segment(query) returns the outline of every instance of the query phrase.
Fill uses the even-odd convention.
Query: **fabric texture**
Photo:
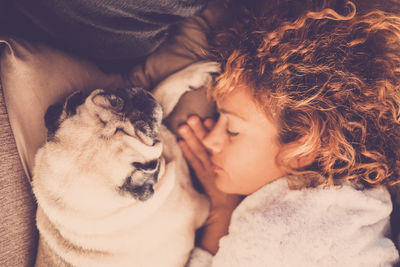
[[[212,260],[212,265],[209,264],[209,255],[204,255],[205,251],[201,251],[205,259],[198,257],[193,257],[187,266],[226,266],[232,267],[239,266],[253,267],[264,266],[275,266],[283,267],[288,266],[361,267],[391,266],[398,261],[399,256],[394,244],[387,236],[390,231],[389,217],[392,209],[392,205],[389,193],[385,188],[381,188],[358,191],[349,186],[337,188],[294,190],[289,190],[286,179],[282,178],[272,183],[267,185],[246,198],[242,202],[233,213],[228,234],[221,239],[219,250]],[[194,255],[202,255],[195,251]],[[204,265],[198,263],[204,260]]]
[[[18,155],[12,131],[8,119],[7,111],[4,101],[2,88],[0,83],[0,160],[0,212],[1,216],[0,221],[0,266],[33,266],[35,259],[38,234],[35,228],[35,214],[36,208],[32,192],[23,170],[20,159]]]
[[[213,256],[207,251],[198,247],[197,247],[192,250],[188,260],[189,266],[190,267],[200,267],[211,266],[212,264]]]
[[[101,0],[40,0],[34,1],[26,0],[0,1],[0,22],[8,26],[0,30],[24,39],[32,41],[43,41],[68,52],[72,52],[80,56],[94,60],[104,60],[132,62],[139,58],[143,58],[155,50],[167,37],[170,30],[169,26],[174,24],[188,17],[198,14],[206,5],[206,0],[121,0],[117,1]]]

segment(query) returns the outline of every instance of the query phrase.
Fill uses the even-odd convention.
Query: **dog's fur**
[[[210,74],[219,70],[218,64],[211,62],[201,62],[190,66],[164,80],[154,91],[155,100],[149,93],[141,89],[120,89],[109,91],[98,89],[86,96],[79,92],[72,95],[62,104],[51,106],[46,113],[45,120],[48,131],[48,142],[36,153],[33,181],[33,190],[38,203],[37,224],[40,234],[39,248],[36,266],[164,266],[176,267],[184,265],[193,246],[195,230],[205,221],[208,213],[208,203],[205,197],[197,193],[192,187],[186,163],[173,135],[161,123],[163,113],[159,104],[163,107],[164,118],[170,113],[182,94],[188,90],[200,87],[210,79]]]

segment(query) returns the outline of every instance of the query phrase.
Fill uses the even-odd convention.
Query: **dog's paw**
[[[210,82],[215,75],[219,74],[220,70],[220,64],[216,62],[206,61],[202,61],[190,65],[187,67],[173,74],[164,80],[154,89],[153,94],[156,100],[160,103],[162,107],[164,112],[163,117],[167,117],[173,109],[181,97],[185,92],[198,89],[204,86]]]
[[[198,89],[209,83],[214,76],[220,74],[220,64],[216,62],[204,61],[190,65],[181,71],[176,74],[178,79],[186,82],[186,85],[189,89],[194,90]]]

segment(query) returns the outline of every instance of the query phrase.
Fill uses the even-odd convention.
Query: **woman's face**
[[[222,192],[247,195],[256,191],[264,185],[269,183],[284,175],[284,171],[276,164],[276,158],[280,148],[277,138],[277,128],[255,104],[249,94],[243,90],[238,90],[226,96],[222,101],[217,102],[220,116],[215,126],[203,141],[204,145],[210,150],[214,169],[216,173],[216,185]]]

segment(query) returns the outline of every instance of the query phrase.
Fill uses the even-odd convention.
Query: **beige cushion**
[[[49,105],[59,101],[72,92],[78,90],[91,90],[97,88],[111,88],[129,86],[138,86],[151,89],[162,79],[179,69],[203,57],[206,46],[206,38],[205,33],[212,24],[217,22],[219,12],[217,3],[211,2],[209,7],[199,16],[188,19],[179,25],[174,35],[147,59],[145,63],[133,69],[128,75],[124,76],[117,74],[106,74],[101,71],[92,63],[65,53],[42,44],[30,43],[10,38],[0,38],[6,47],[1,57],[0,66],[0,77],[3,83],[5,99],[13,132],[20,157],[27,176],[31,178],[35,152],[44,143],[46,134],[43,118],[45,112]],[[199,113],[193,110],[187,110],[188,114]],[[199,97],[195,96],[193,101],[199,102]],[[206,108],[204,116],[211,114]],[[191,109],[194,105],[187,105]],[[178,118],[186,118],[185,115]]]

